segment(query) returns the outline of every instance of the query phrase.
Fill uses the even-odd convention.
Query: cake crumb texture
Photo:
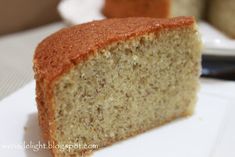
[[[177,118],[187,116],[192,114],[196,100],[199,81],[201,54],[201,42],[197,30],[194,19],[190,17],[179,18],[160,20],[152,18],[130,18],[102,20],[76,26],[62,30],[45,39],[38,47],[35,54],[34,62],[35,78],[36,80],[37,104],[39,112],[39,121],[44,137],[48,141],[53,142],[59,145],[71,145],[78,144],[82,146],[87,145],[97,145],[98,149],[164,124]],[[97,149],[92,148],[88,149],[83,147],[79,149],[61,150],[53,148],[52,152],[55,157],[76,157]]]

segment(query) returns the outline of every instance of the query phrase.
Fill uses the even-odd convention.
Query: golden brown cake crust
[[[161,20],[153,18],[133,18],[111,19],[96,21],[63,29],[48,37],[39,44],[34,55],[34,66],[36,85],[36,98],[39,115],[39,122],[45,140],[57,143],[53,138],[54,136],[55,124],[53,123],[54,113],[53,91],[53,86],[56,79],[80,62],[97,51],[114,42],[125,40],[148,33],[157,33],[163,29],[170,29],[174,28],[192,26],[195,22],[194,18],[190,17],[180,17],[172,19],[161,19]],[[52,152],[56,157],[57,150],[53,148]]]
[[[116,17],[116,18],[127,17],[151,17],[162,18],[166,18],[170,16],[170,11],[171,5],[170,0],[105,0],[105,4],[103,10],[104,15],[107,17],[111,18]]]
[[[50,81],[54,79],[65,71],[71,68],[75,64],[85,58],[90,54],[94,52],[98,49],[102,48],[109,44],[113,42],[122,40],[126,40],[130,38],[152,32],[157,32],[164,28],[168,28],[170,29],[176,27],[191,25],[194,23],[194,19],[191,17],[177,17],[179,18],[167,19],[143,18],[108,19],[100,21],[96,21],[63,29],[55,33],[44,40],[40,43],[36,50],[34,58],[34,65],[36,69],[36,75],[41,78]]]

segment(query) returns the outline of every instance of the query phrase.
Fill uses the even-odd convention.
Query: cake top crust
[[[193,17],[180,17],[169,19],[160,19],[152,18],[140,17],[138,18],[130,18],[108,19],[99,21],[95,21],[79,25],[73,26],[69,28],[65,28],[51,35],[45,39],[40,43],[36,49],[33,60],[34,64],[35,78],[38,80],[45,81],[49,83],[74,66],[99,50],[112,43],[120,41],[127,40],[131,38],[143,35],[147,33],[157,33],[163,29],[172,29],[176,28],[189,26],[193,25],[195,21]]]

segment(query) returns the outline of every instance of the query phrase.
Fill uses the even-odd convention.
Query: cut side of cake
[[[39,115],[39,121],[45,140],[58,145],[80,145],[80,148],[74,147],[68,150],[66,149],[52,148],[52,154],[56,157],[61,157],[78,156],[82,154],[94,150],[81,147],[87,145],[96,145],[101,148],[162,125],[177,118],[187,116],[193,113],[199,82],[201,55],[201,43],[194,18],[188,17],[180,17],[171,19],[139,18],[132,18],[110,19],[92,22],[75,26],[61,30],[48,37],[40,43],[36,50],[34,57],[34,67],[36,83],[36,98]]]
[[[197,19],[200,19],[203,15],[205,0],[105,0],[104,9],[103,7],[103,12],[105,16],[110,18],[133,17],[146,17],[165,18],[181,16],[193,16]]]

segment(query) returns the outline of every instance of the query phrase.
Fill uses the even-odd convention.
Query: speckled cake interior
[[[69,144],[78,143],[82,145],[87,144],[97,144],[99,148],[160,125],[179,117],[186,116],[192,114],[195,103],[198,86],[198,79],[200,68],[200,43],[196,32],[193,27],[188,27],[170,31],[164,31],[159,34],[151,33],[124,41],[114,43],[101,50],[87,60],[77,65],[57,81],[54,90],[54,101],[56,105],[55,116],[56,130],[55,139],[60,144]]]
[[[51,147],[52,157],[78,157],[84,154],[88,154],[92,151],[115,143],[164,124],[180,117],[191,115],[193,113],[198,88],[200,71],[201,51],[201,42],[198,33],[195,21],[192,17],[179,17],[171,19],[139,18],[131,18],[109,19],[87,23],[63,29],[51,35],[42,41],[38,46],[35,52],[34,59],[34,66],[36,85],[36,97],[38,112],[39,124],[42,130],[42,134],[45,140],[53,144],[58,147]]]

